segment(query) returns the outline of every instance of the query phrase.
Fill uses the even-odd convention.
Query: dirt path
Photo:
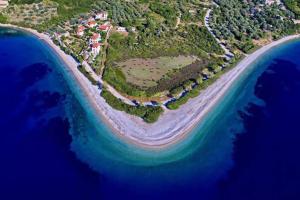
[[[209,24],[209,21],[210,15],[212,11],[212,9],[208,9],[205,15],[204,21],[205,23],[205,25],[208,30],[216,40],[224,51],[225,51],[225,55],[224,56],[229,59],[233,56],[235,55],[223,44],[222,43],[216,36],[213,31]]]

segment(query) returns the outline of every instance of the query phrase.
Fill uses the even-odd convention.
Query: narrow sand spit
[[[287,36],[279,40],[273,42],[259,49],[253,53],[247,56],[235,67],[223,75],[214,83],[206,89],[202,91],[199,96],[188,101],[187,103],[176,110],[166,110],[156,123],[152,124],[148,124],[144,122],[140,118],[115,110],[108,105],[100,95],[100,90],[89,82],[77,69],[78,64],[71,56],[67,55],[57,46],[53,43],[49,36],[31,29],[21,28],[10,25],[0,25],[3,26],[13,28],[18,28],[30,32],[48,44],[57,54],[64,61],[65,65],[74,77],[75,78],[85,97],[88,98],[90,104],[101,119],[109,125],[113,131],[117,135],[122,139],[145,148],[159,149],[181,141],[192,129],[196,125],[200,123],[203,118],[226,92],[237,78],[241,75],[248,66],[260,56],[272,48],[287,41],[294,39],[299,38],[299,35],[295,35]]]

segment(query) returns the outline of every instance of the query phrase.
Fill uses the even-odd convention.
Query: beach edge
[[[190,100],[177,110],[173,111],[166,110],[162,116],[153,124],[147,124],[137,117],[129,115],[123,112],[115,110],[108,105],[100,95],[100,91],[97,87],[92,85],[77,69],[78,63],[72,57],[61,50],[58,46],[54,44],[50,37],[44,33],[40,33],[35,30],[8,24],[0,24],[0,27],[16,29],[28,32],[40,39],[50,47],[63,62],[64,64],[73,75],[78,85],[93,108],[100,120],[106,124],[119,139],[127,143],[133,144],[145,149],[162,149],[171,146],[184,140],[195,127],[200,124],[204,117],[217,105],[220,100],[228,91],[234,83],[252,63],[274,47],[285,43],[292,40],[299,39],[300,35],[293,35],[287,36],[263,46],[254,52],[248,55],[206,89],[202,91],[200,95]],[[192,111],[193,113],[188,116]]]

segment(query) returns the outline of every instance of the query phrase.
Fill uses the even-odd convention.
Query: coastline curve
[[[232,69],[224,74],[205,90],[201,91],[200,95],[190,100],[185,104],[181,106],[178,110],[166,110],[155,124],[148,124],[144,122],[139,118],[111,108],[100,95],[100,91],[98,87],[92,85],[77,69],[78,63],[70,56],[64,53],[59,47],[54,44],[48,35],[36,31],[32,29],[18,27],[13,25],[6,25],[0,24],[0,26],[8,28],[13,28],[28,32],[40,39],[52,49],[63,62],[76,80],[79,87],[97,115],[101,118],[100,120],[106,123],[115,134],[123,141],[147,149],[163,149],[184,140],[187,135],[198,125],[202,123],[203,119],[222,98],[234,83],[253,63],[265,53],[276,46],[295,39],[299,38],[299,35],[294,35],[288,36],[264,46],[247,56]]]

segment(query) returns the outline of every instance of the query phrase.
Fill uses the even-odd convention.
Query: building
[[[85,51],[83,54],[83,56],[84,60],[88,60],[89,56],[90,56],[88,52],[89,51]]]
[[[107,32],[111,27],[110,25],[103,25],[105,24],[101,25],[97,28],[101,31]]]
[[[101,44],[97,42],[97,43],[92,44],[92,54],[94,55],[98,55],[100,52]]]
[[[191,14],[196,14],[197,11],[192,9],[191,8],[188,12]]]
[[[104,11],[97,13],[95,17],[96,20],[107,20],[108,16],[108,12]]]
[[[54,32],[54,36],[58,38],[65,37],[69,37],[70,35],[71,34],[67,31],[57,31],[59,32]]]
[[[90,39],[90,44],[94,44],[99,42],[101,39],[101,35],[96,33],[94,33],[92,37]]]
[[[60,34],[60,35],[64,37],[69,37],[70,35],[71,34],[67,31]]]
[[[77,32],[77,36],[81,37],[82,35],[83,37],[84,33],[85,27],[81,25],[79,26],[78,26],[77,30],[76,34]]]
[[[268,5],[276,4],[279,5],[281,4],[281,1],[279,0],[265,0],[265,4]]]
[[[97,23],[94,21],[89,21],[87,24],[87,25],[89,28],[93,28],[97,26]]]
[[[125,36],[129,35],[128,34],[128,32],[126,28],[124,27],[117,27],[116,30],[117,32]]]
[[[94,18],[93,17],[89,17],[88,20],[88,22],[94,21]]]
[[[117,27],[116,31],[119,32],[124,32],[122,33],[127,32],[126,28],[124,27]]]
[[[6,8],[9,4],[10,3],[6,0],[0,0],[0,8]]]
[[[136,28],[135,27],[131,27],[131,31],[134,32],[136,32]]]

